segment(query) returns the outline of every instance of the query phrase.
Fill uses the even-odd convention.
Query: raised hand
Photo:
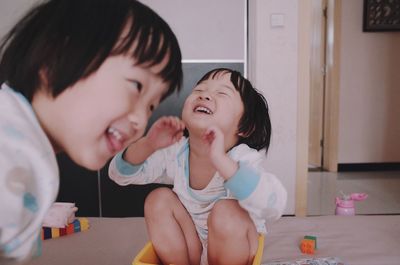
[[[224,138],[224,134],[219,128],[215,127],[210,127],[204,132],[203,138],[205,143],[209,148],[209,152],[211,160],[214,166],[220,174],[224,179],[228,179],[233,176],[233,174],[237,171],[238,167],[238,163],[230,158],[227,154],[225,149]]]
[[[225,150],[224,139],[224,135],[220,129],[218,127],[212,126],[207,129],[204,134],[203,137],[205,143],[210,149],[209,151],[211,159],[216,162],[222,157],[220,156],[224,156],[226,155]]]
[[[177,117],[171,116],[165,116],[157,120],[151,127],[148,132],[146,136],[147,143],[155,150],[163,148],[173,144],[180,140],[183,135],[183,130],[184,132],[185,127],[184,123]]]

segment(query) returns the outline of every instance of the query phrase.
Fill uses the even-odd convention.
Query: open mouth
[[[213,113],[209,108],[202,106],[197,106],[196,108],[195,106],[194,112],[202,113],[210,115],[214,114]]]
[[[120,132],[116,129],[112,127],[110,127],[107,129],[107,133],[111,135],[116,139],[120,141],[123,138]]]
[[[123,146],[125,140],[123,135],[120,131],[113,127],[109,127],[106,132],[107,137],[110,150],[113,152],[117,152],[122,150]]]

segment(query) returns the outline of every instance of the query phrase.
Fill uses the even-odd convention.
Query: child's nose
[[[132,128],[134,131],[136,137],[140,137],[142,136],[147,125],[147,121],[148,119],[147,115],[145,111],[140,109],[135,109],[128,115],[128,119]]]
[[[201,99],[210,101],[212,99],[210,95],[206,93],[204,93],[200,95],[199,98]]]

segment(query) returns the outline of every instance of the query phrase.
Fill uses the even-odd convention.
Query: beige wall
[[[342,21],[340,83],[339,130],[339,146],[338,163],[400,162],[400,32],[382,33],[362,33],[362,22],[363,0],[352,0],[350,1],[342,1]]]

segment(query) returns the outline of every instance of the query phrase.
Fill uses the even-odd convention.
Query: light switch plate
[[[285,25],[285,15],[280,13],[270,14],[270,26],[273,28],[280,27],[284,27]]]

